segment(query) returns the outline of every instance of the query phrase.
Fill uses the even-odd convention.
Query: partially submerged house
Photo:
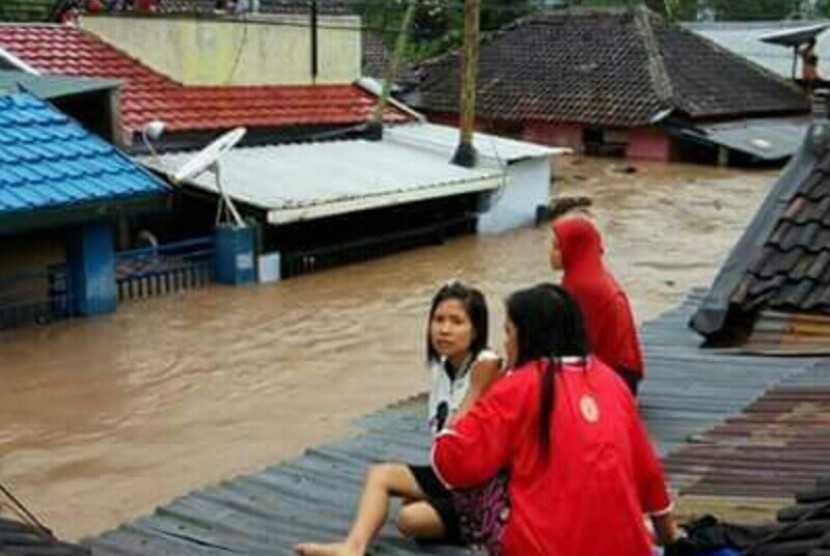
[[[801,149],[785,169],[724,264],[690,323],[712,345],[742,346],[746,350],[765,352],[830,353],[830,125],[824,113],[811,127]]]
[[[241,125],[248,129],[245,142],[222,159],[222,173],[227,189],[246,217],[259,225],[258,251],[281,254],[283,276],[436,241],[455,233],[500,231],[534,222],[538,207],[547,204],[550,192],[550,158],[556,149],[482,136],[476,140],[482,154],[480,167],[470,170],[449,163],[458,140],[457,130],[424,124],[421,116],[395,100],[386,105],[383,121],[388,127],[382,140],[365,132],[379,102],[377,83],[360,79],[360,25],[321,29],[319,51],[309,48],[308,26],[286,26],[270,17],[253,20],[230,17],[126,14],[114,16],[84,16],[79,22],[84,29],[50,25],[0,26],[0,59],[25,70],[115,77],[123,80],[122,113],[127,143],[135,153],[147,153],[144,127],[153,120],[163,120],[167,129],[156,150],[167,152],[162,165],[154,155],[143,158],[144,163],[168,174],[221,132]],[[147,226],[161,243],[211,234],[215,224],[217,195],[214,177],[208,174],[193,179],[176,192],[175,217]],[[170,38],[169,44],[147,44],[146,37],[157,33]],[[277,62],[265,52],[286,51]]]
[[[133,216],[168,209],[170,189],[167,185],[106,142],[87,131],[76,122],[31,93],[0,93],[0,258],[3,262],[0,272],[0,328],[77,314],[86,315],[114,311],[116,304],[115,247],[120,226]]]
[[[359,138],[252,147],[234,149],[221,159],[223,189],[244,216],[258,223],[261,231],[260,251],[279,256],[279,277],[286,277],[425,244],[439,243],[449,236],[473,232],[496,232],[533,223],[539,206],[546,206],[549,197],[551,156],[562,150],[477,133],[474,139],[480,151],[480,163],[472,169],[450,163],[459,131],[449,127],[416,122],[387,128],[380,142]],[[214,218],[218,189],[214,176],[205,174],[186,181],[185,185],[205,198],[200,211],[205,219]],[[171,173],[192,158],[192,151],[143,157],[141,162],[162,173]]]
[[[624,154],[633,159],[667,160],[692,159],[725,162],[726,157],[768,160],[785,159],[796,147],[792,139],[789,153],[778,144],[782,131],[809,110],[807,100],[792,83],[678,26],[672,25],[645,9],[558,11],[526,17],[482,40],[475,107],[480,129],[545,144],[570,147],[581,151]],[[410,105],[425,112],[435,122],[454,121],[458,112],[460,53],[453,52],[422,65],[422,82],[406,98]],[[741,136],[735,139],[735,126],[752,129]]]

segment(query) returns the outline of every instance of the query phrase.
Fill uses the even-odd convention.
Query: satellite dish
[[[216,163],[221,156],[234,147],[245,135],[246,129],[242,127],[238,127],[224,134],[205,147],[184,164],[174,173],[172,177],[175,182],[180,182],[194,177],[202,173]]]
[[[244,222],[232,202],[223,189],[219,163],[219,159],[241,141],[246,132],[246,128],[238,127],[224,134],[205,147],[175,171],[170,178],[177,183],[194,178],[206,171],[212,171],[216,178],[216,186],[220,197],[217,215],[217,224],[221,221],[226,208],[238,227],[245,227]]]
[[[830,25],[825,23],[810,25],[778,31],[762,35],[758,39],[763,42],[788,47],[797,47],[810,41],[826,30]]]

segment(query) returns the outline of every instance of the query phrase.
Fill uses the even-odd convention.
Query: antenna
[[[219,205],[217,209],[217,224],[221,220],[223,214],[227,217],[229,213],[237,227],[245,227],[245,224],[223,187],[222,183],[219,159],[239,143],[246,133],[246,127],[237,127],[221,136],[206,146],[180,167],[171,176],[174,182],[178,183],[194,178],[206,171],[212,172],[215,176],[217,189],[219,193]]]

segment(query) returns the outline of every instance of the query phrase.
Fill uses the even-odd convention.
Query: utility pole
[[[318,73],[318,7],[317,0],[311,0],[310,14],[311,56],[311,72],[312,84],[316,84]]]
[[[452,160],[454,164],[465,167],[474,167],[477,160],[477,153],[473,144],[473,137],[475,125],[475,99],[479,44],[479,0],[465,0],[464,39],[462,69],[462,81],[460,99],[460,141]]]
[[[383,134],[383,117],[390,94],[392,85],[397,76],[399,64],[404,54],[408,39],[409,29],[414,19],[417,6],[416,0],[407,0],[407,6],[396,41],[395,47],[390,61],[386,64],[380,99],[376,107],[373,120],[369,127],[369,137],[373,139],[380,140]]]

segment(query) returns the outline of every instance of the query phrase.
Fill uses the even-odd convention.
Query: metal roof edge
[[[28,64],[21,59],[10,52],[2,46],[0,46],[0,57],[15,67],[27,73],[34,75],[41,75],[41,72]]]
[[[528,159],[549,157],[573,153],[573,149],[538,144],[477,131],[474,134],[474,146],[488,141],[492,143],[492,153],[487,149],[476,148],[480,157],[501,164],[502,161],[513,163]],[[451,126],[428,122],[399,124],[391,126],[392,132],[385,135],[384,139],[396,144],[426,150],[432,153],[451,154],[455,145],[449,145],[437,137],[430,138],[428,134],[459,132],[458,128]],[[528,151],[514,156],[500,156],[495,142],[515,143],[515,149]],[[394,130],[415,131],[424,130],[419,136],[396,134]]]
[[[8,234],[39,230],[61,226],[112,218],[116,216],[171,210],[169,199],[171,191],[167,190],[149,193],[99,199],[78,204],[70,204],[0,213],[0,236]]]
[[[355,81],[354,85],[380,99],[382,95],[382,82],[374,78],[364,76]],[[387,100],[389,104],[411,116],[420,122],[427,122],[426,116],[396,99],[390,95]]]
[[[387,193],[354,199],[326,201],[309,205],[268,210],[267,219],[268,223],[274,225],[280,225],[326,217],[345,213],[362,211],[389,206],[428,200],[441,196],[447,196],[447,188],[452,187],[452,196],[491,190],[501,187],[509,178],[502,175],[488,175],[486,176],[476,176],[466,181],[449,184],[438,184],[434,186],[393,193]]]

